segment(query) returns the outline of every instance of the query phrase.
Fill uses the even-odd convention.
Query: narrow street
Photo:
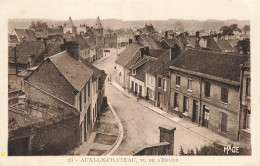
[[[138,103],[134,100],[126,96],[120,91],[113,86],[106,79],[105,90],[105,94],[116,112],[121,121],[123,125],[124,131],[124,137],[122,142],[118,148],[112,155],[126,155],[131,154],[131,152],[145,145],[154,144],[159,142],[159,126],[164,125],[170,125],[176,127],[175,136],[175,142],[174,153],[178,155],[180,150],[181,145],[185,149],[190,148],[194,149],[212,142],[204,137],[199,135],[184,127],[154,112],[148,108]],[[109,49],[112,51],[110,53],[106,53],[106,56],[105,56],[94,63],[95,66],[105,71],[108,75],[108,78],[111,74],[112,78],[112,81],[115,81],[115,75],[116,70],[114,61],[116,60],[117,54],[116,49]]]

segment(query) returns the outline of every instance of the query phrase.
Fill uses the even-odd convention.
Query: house
[[[64,23],[63,33],[65,34],[66,33],[71,33],[76,34],[77,31],[76,26],[75,27],[71,18],[71,15],[66,23]]]
[[[130,80],[129,91],[140,97],[145,98],[147,95],[146,85],[146,81],[145,77],[147,68],[149,68],[153,63],[157,58],[158,60],[158,54],[162,53],[165,50],[150,50],[149,47],[144,47],[146,48],[141,48],[141,52],[140,59],[134,64],[130,67]]]
[[[107,48],[117,48],[117,34],[115,33],[107,33],[105,34],[104,35],[104,47]]]
[[[210,36],[202,36],[201,38],[200,36],[199,45],[200,49],[207,50],[215,51],[218,52],[222,52],[222,51],[218,44],[216,40],[216,37]]]
[[[251,135],[251,83],[250,64],[250,59],[247,61],[242,65],[241,66],[241,75],[240,94],[240,105],[241,103],[240,110],[240,130],[239,134],[240,136],[239,140],[240,140],[243,142],[250,143]]]
[[[97,109],[91,109],[97,107],[93,103],[93,98],[96,94],[96,90],[98,79],[93,79],[95,71],[91,69],[91,67],[86,65],[80,61],[80,56],[79,43],[76,41],[69,41],[64,43],[65,50],[48,58],[34,71],[25,79],[25,91],[26,99],[32,101],[50,105],[57,105],[57,103],[53,102],[49,96],[54,97],[72,107],[77,109],[80,114],[80,117],[78,123],[80,133],[79,136],[80,143],[87,141],[94,126],[96,121],[97,115]],[[44,95],[44,93],[49,95]]]
[[[240,65],[244,63],[248,60],[248,57],[244,56],[200,50],[188,50],[179,53],[176,57],[173,64],[170,67],[170,105],[169,109],[180,116],[211,130],[221,135],[237,141],[239,128],[240,96]]]
[[[155,33],[156,31],[152,24],[149,25],[145,24],[145,26],[142,31],[145,33]]]
[[[159,58],[152,64],[150,66],[145,72],[146,76],[146,83],[145,87],[147,88],[146,100],[163,110],[168,110],[168,106],[170,93],[169,72],[169,66],[173,63],[174,53],[175,52],[179,51],[179,47],[176,45],[172,48],[168,50],[164,51],[159,54]]]
[[[10,38],[14,38],[14,35],[17,39],[19,44],[20,43],[21,43],[25,41],[29,42],[30,41],[35,41],[37,40],[36,35],[34,31],[29,29],[19,29],[15,28],[11,33],[11,35],[12,37]],[[16,39],[11,39],[14,40],[16,41]]]
[[[15,44],[19,44],[19,43],[18,39],[16,35],[8,35],[8,46],[12,46],[13,47],[17,45]]]
[[[85,41],[86,39],[87,44],[89,47],[89,62],[94,62],[96,58],[96,47],[95,42],[91,39],[93,38],[88,37],[84,37]]]
[[[16,67],[19,73],[19,70],[22,70],[35,66],[43,61],[45,53],[46,45],[44,41],[26,41],[19,44],[15,47],[9,47],[8,52],[8,59],[9,69],[16,69]]]
[[[116,66],[116,81],[124,88],[130,89],[129,88],[130,82],[130,70],[129,70],[132,65],[136,63],[139,58],[140,54],[141,54],[140,49],[143,46],[137,43],[133,43],[129,45],[128,45],[125,50],[121,52],[118,56],[116,62],[115,60]]]
[[[72,150],[78,146],[80,141],[79,132],[80,134],[79,126],[80,114],[78,110],[74,107],[63,101],[47,93],[41,89],[34,89],[37,93],[36,95],[41,93],[41,97],[46,99],[50,102],[49,104],[45,102],[33,100],[33,98],[27,99],[25,103],[24,102],[15,104],[9,104],[8,113],[8,132],[8,156],[47,155],[62,155],[66,154],[70,150]]]

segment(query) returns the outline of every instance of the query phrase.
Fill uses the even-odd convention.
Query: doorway
[[[198,108],[198,104],[196,103],[199,103],[195,100],[193,100],[193,109],[192,118],[192,122],[197,122]]]

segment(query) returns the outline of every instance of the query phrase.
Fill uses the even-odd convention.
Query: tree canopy
[[[250,30],[250,26],[248,25],[246,25],[241,29],[245,32],[249,32]]]
[[[246,38],[238,42],[237,49],[238,47],[238,52],[242,52],[242,54],[247,55],[250,53],[250,39],[248,38]]]
[[[43,31],[43,29],[48,27],[48,26],[46,22],[41,22],[39,19],[35,24],[35,21],[33,20],[29,28],[32,29],[34,29],[36,32]]]
[[[222,30],[222,35],[226,35],[230,36],[234,35],[233,31],[237,31],[242,32],[242,31],[240,28],[239,29],[237,24],[233,24],[229,26],[225,26],[227,25],[221,27],[220,30],[221,32]]]

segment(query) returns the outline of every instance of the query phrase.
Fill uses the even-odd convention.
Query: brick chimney
[[[165,33],[165,40],[169,39],[168,38],[168,30],[166,30]]]
[[[141,54],[140,52],[140,57],[143,57],[145,52],[145,48],[141,47],[143,48],[140,48]]]
[[[177,58],[177,54],[178,55],[180,51],[180,47],[179,46],[175,44],[171,49],[170,47],[170,60],[173,60],[176,56]]]
[[[65,44],[65,48],[70,55],[76,60],[79,61],[80,57],[79,52],[80,48],[79,47],[79,42],[77,41],[66,41]]]
[[[35,64],[35,54],[30,54],[28,58],[29,66],[27,67],[33,67]]]

